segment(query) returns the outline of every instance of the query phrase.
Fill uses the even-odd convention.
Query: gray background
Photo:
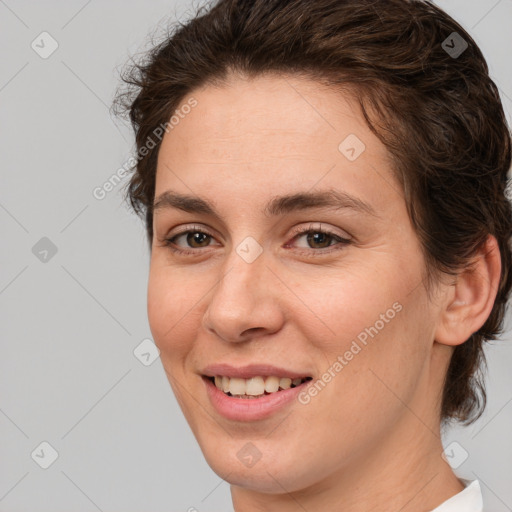
[[[178,407],[158,358],[148,367],[133,355],[134,348],[151,335],[146,316],[146,286],[149,261],[142,223],[122,204],[121,185],[98,201],[91,192],[110,178],[134,151],[129,127],[111,118],[109,108],[118,81],[117,72],[130,55],[147,47],[147,34],[175,19],[186,16],[192,4],[184,1],[26,1],[0,0],[0,35],[2,62],[0,68],[0,145],[1,165],[0,212],[2,247],[0,255],[1,358],[0,379],[0,511],[185,511],[194,506],[198,511],[232,510],[228,484],[209,469]],[[445,447],[453,443],[459,458],[465,449],[469,456],[456,471],[461,478],[480,479],[488,512],[512,511],[512,346],[509,314],[507,333],[489,348],[488,405],[485,415],[472,427],[450,430],[445,437]],[[512,0],[445,0],[437,2],[470,31],[488,59],[492,75],[500,88],[509,123],[512,118],[511,30]],[[44,30],[50,33],[60,46],[47,60],[40,57],[30,46]],[[33,246],[45,236],[58,248],[41,262]],[[40,467],[51,453],[38,445],[45,440],[58,452],[58,458],[47,470]]]

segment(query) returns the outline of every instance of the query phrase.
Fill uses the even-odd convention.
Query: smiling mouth
[[[288,377],[266,376],[257,376],[247,379],[223,376],[203,376],[214,384],[216,388],[222,391],[228,396],[243,399],[255,399],[267,395],[277,393],[284,390],[300,386],[306,382],[312,380],[312,377],[296,378],[292,379]]]

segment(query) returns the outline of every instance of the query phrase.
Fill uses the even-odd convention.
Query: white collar
[[[465,487],[462,491],[448,499],[431,512],[482,512],[483,506],[482,495],[480,485],[478,480],[472,481],[460,478],[459,480],[462,482]]]

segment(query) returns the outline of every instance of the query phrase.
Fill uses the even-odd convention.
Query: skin
[[[237,74],[221,87],[206,86],[192,92],[198,103],[163,139],[158,160],[155,197],[168,190],[202,197],[214,204],[222,218],[170,208],[156,209],[148,291],[149,324],[173,391],[210,467],[230,483],[235,511],[288,511],[342,508],[346,512],[431,510],[464,488],[442,456],[439,411],[443,380],[454,346],[463,342],[484,322],[491,309],[499,271],[499,255],[493,237],[476,259],[475,271],[438,283],[429,295],[425,287],[425,262],[385,148],[369,129],[348,95],[309,80],[268,74],[249,80]],[[253,363],[270,363],[320,378],[366,327],[373,326],[397,302],[402,308],[307,405],[295,402],[264,420],[235,423],[218,415],[209,401],[200,374],[205,365],[225,361],[237,366]],[[262,211],[267,201],[277,195],[329,189],[347,193],[370,205],[375,215],[349,209],[308,209],[269,218]],[[178,248],[195,251],[194,255],[178,255],[163,243],[182,228],[194,231],[196,226],[213,236],[195,243],[185,236],[173,240]],[[355,161],[349,161],[337,148],[349,134],[355,134],[367,147]],[[256,260],[248,264],[235,250],[250,235],[264,250]],[[334,237],[308,243],[307,234],[295,236],[294,229],[320,226],[334,233]],[[253,467],[245,467],[236,454],[250,440],[262,455]],[[335,237],[350,238],[350,243],[340,244]]]

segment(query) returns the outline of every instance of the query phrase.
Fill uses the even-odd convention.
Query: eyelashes
[[[341,250],[351,243],[350,239],[342,237],[331,231],[318,227],[310,226],[307,228],[298,229],[293,235],[292,242],[307,235],[306,244],[315,243],[323,244],[327,238],[328,243],[327,247],[313,248],[296,248],[295,252],[302,254],[311,256],[324,255],[336,251]],[[204,254],[204,249],[212,246],[210,244],[200,247],[193,247],[183,248],[176,244],[177,238],[186,237],[186,243],[194,242],[194,236],[200,235],[200,240],[196,243],[208,242],[215,237],[205,229],[198,227],[193,227],[176,234],[163,240],[162,245],[178,255],[184,255],[196,256]],[[285,248],[290,248],[290,242],[287,242]],[[316,235],[320,235],[320,241]],[[337,242],[333,246],[332,241]]]

